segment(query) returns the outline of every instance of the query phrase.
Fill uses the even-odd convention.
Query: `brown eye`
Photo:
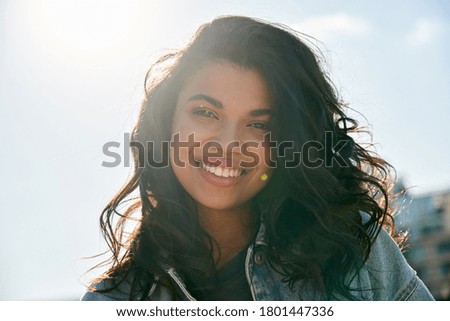
[[[203,117],[218,119],[217,115],[213,112],[210,110],[206,108],[198,108],[193,111],[193,114]]]
[[[254,128],[264,131],[268,131],[270,128],[268,124],[263,122],[256,122],[251,124],[248,126]]]

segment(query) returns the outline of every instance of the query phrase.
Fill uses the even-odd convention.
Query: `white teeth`
[[[201,163],[202,168],[211,173],[219,177],[236,177],[241,176],[242,172],[242,170],[238,169],[234,169],[218,167],[211,166],[207,165],[202,162]]]
[[[222,177],[222,171],[223,171],[221,167],[217,167],[214,173],[215,175],[220,177],[221,175]]]
[[[241,176],[242,172],[242,170],[238,169],[234,169],[230,170],[230,177],[236,177]]]

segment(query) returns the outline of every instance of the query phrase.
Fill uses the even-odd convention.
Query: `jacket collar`
[[[193,301],[197,300],[191,295],[187,289],[184,281],[181,277],[176,271],[175,269],[167,264],[161,264],[162,268],[178,286],[188,300]],[[257,246],[267,246],[266,239],[266,227],[263,221],[261,221],[258,231],[255,238],[254,244]],[[250,248],[247,253],[246,266],[246,271],[248,271],[249,260],[252,252]],[[148,295],[150,298],[155,289],[153,286]],[[250,247],[251,248],[254,246],[250,245]]]

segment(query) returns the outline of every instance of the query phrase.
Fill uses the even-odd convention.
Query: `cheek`
[[[270,152],[270,148],[267,147],[267,148],[261,145],[263,143],[259,142],[258,144],[259,144],[258,148],[253,149],[253,152],[257,155],[258,159],[258,164],[257,162],[256,166],[259,171],[266,171],[266,172],[270,170],[270,166],[272,165]]]
[[[266,166],[273,167],[274,167],[276,163],[277,149],[278,148],[271,148],[272,144],[274,143],[271,139],[269,134],[266,134],[264,137],[262,150],[263,148],[263,153],[265,161]]]
[[[193,146],[198,144],[202,139],[205,135],[204,130],[196,124],[193,120],[187,116],[182,119],[175,119],[173,123],[172,130],[172,140],[174,140],[174,136],[177,135],[179,141],[187,144],[188,143]]]
[[[261,154],[260,152],[261,162],[260,169],[261,177],[260,175],[261,180],[266,182],[267,183],[269,177],[272,172],[274,164],[271,160],[270,148],[261,148]]]
[[[189,133],[185,125],[179,118],[175,117],[172,126],[172,134],[170,148],[170,163],[173,171],[178,179],[182,185],[187,176],[186,170],[188,163],[189,158],[188,147],[189,137]]]
[[[184,122],[180,119],[175,119],[172,125],[172,140],[174,136],[174,135],[178,135],[180,139],[186,140],[189,135],[190,130],[189,129],[189,125],[187,121],[185,122]]]

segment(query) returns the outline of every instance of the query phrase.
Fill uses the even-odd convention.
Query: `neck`
[[[198,209],[200,225],[203,227],[216,243],[213,246],[213,256],[216,263],[216,268],[220,268],[236,256],[240,251],[246,247],[254,235],[257,223],[257,211],[249,204],[235,209],[221,210],[216,210],[205,208],[201,206]]]

